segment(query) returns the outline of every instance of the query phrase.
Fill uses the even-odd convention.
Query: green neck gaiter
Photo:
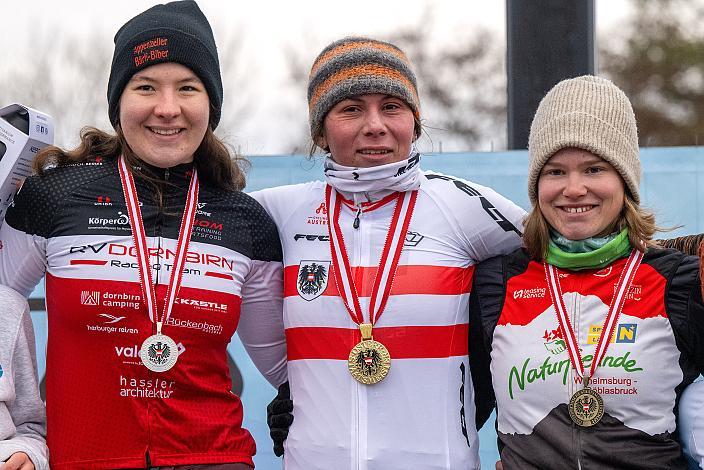
[[[605,267],[613,261],[628,254],[631,250],[627,229],[623,229],[620,233],[601,238],[591,238],[577,241],[569,240],[555,232],[551,232],[546,258],[546,262],[557,267],[571,270],[594,269]]]

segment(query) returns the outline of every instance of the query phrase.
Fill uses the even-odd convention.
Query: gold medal
[[[579,426],[584,427],[591,427],[599,422],[603,416],[604,412],[604,405],[602,397],[595,391],[588,387],[586,387],[573,394],[568,404],[569,414],[573,422]]]
[[[362,335],[362,340],[352,348],[348,360],[348,368],[354,379],[363,384],[369,385],[377,383],[384,379],[387,375],[390,369],[391,361],[390,355],[386,347],[382,344],[372,339],[372,325],[368,323],[363,323],[359,325]]]
[[[362,384],[369,385],[378,383],[387,376],[391,363],[390,354],[386,347],[372,338],[372,328],[381,316],[390,294],[393,281],[411,219],[418,194],[417,190],[401,192],[392,197],[396,200],[396,204],[380,260],[379,266],[376,272],[369,302],[369,321],[365,322],[359,298],[339,223],[341,206],[337,192],[329,184],[326,188],[326,200],[332,269],[341,299],[351,318],[359,327],[362,339],[358,344],[353,347],[348,358],[348,368],[353,378]],[[386,203],[383,199],[374,204],[378,207]],[[362,210],[360,205],[357,210]]]

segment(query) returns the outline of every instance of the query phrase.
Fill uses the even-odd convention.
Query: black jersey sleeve
[[[666,295],[666,307],[679,349],[684,353],[684,360],[691,363],[684,366],[683,370],[694,368],[697,375],[704,372],[704,305],[700,285],[699,257],[687,256],[673,250],[664,250],[663,258],[672,260],[672,269],[668,279]]]
[[[251,238],[251,243],[249,256],[254,260],[267,261],[282,261],[282,251],[281,244],[277,228],[273,220],[260,203],[250,196],[244,193],[240,193],[244,210],[245,209],[246,217],[249,222],[249,231]]]
[[[490,366],[491,338],[500,312],[503,296],[505,291],[504,282],[503,257],[494,257],[478,264],[475,270],[472,290],[470,295],[469,318],[469,360],[475,392],[476,419],[477,429],[480,429],[489,417],[495,405],[495,398],[491,376]]]
[[[52,178],[44,178],[37,176],[28,177],[15,196],[12,203],[7,212],[5,222],[16,230],[32,235],[38,235],[44,238],[48,238],[54,214],[59,210],[61,197],[57,197],[55,185]]]

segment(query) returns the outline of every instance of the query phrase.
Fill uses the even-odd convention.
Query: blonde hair
[[[656,225],[654,212],[641,207],[635,202],[627,190],[624,197],[624,205],[619,216],[614,225],[614,230],[619,231],[624,228],[628,228],[628,235],[631,246],[645,252],[649,248],[659,246],[652,240],[655,232],[664,230]],[[523,243],[528,252],[531,259],[538,261],[544,259],[546,255],[550,238],[550,226],[537,203],[524,220]]]

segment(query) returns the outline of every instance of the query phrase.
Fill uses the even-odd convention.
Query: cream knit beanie
[[[635,202],[640,204],[639,185],[641,172],[636,121],[630,102],[622,90],[607,79],[586,75],[561,81],[548,92],[539,105],[531,125],[528,148],[529,153],[528,188],[530,200],[533,205],[537,205],[537,184],[540,171],[549,158],[563,148],[574,147],[586,150],[599,156],[611,164],[619,172]]]

